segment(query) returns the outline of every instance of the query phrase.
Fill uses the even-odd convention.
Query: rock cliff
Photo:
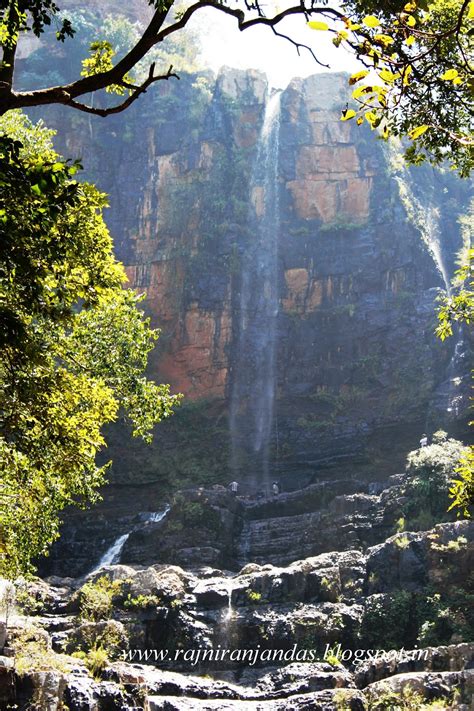
[[[437,427],[455,398],[457,418],[465,416],[465,388],[455,392],[448,378],[455,343],[438,344],[433,334],[435,300],[444,279],[452,273],[455,255],[462,243],[457,219],[467,207],[466,186],[451,175],[425,168],[409,171],[403,167],[395,147],[387,145],[365,129],[338,120],[347,95],[347,76],[325,74],[294,80],[280,96],[273,210],[278,210],[274,242],[275,262],[271,282],[263,274],[265,254],[256,250],[256,236],[268,210],[268,187],[255,165],[270,94],[263,74],[224,69],[219,76],[183,76],[179,84],[165,83],[124,115],[103,120],[52,113],[46,120],[59,128],[58,141],[65,155],[82,155],[88,176],[110,195],[111,209],[108,220],[121,259],[125,262],[131,286],[146,294],[146,308],[163,334],[151,365],[151,372],[185,394],[187,413],[220,450],[211,457],[211,446],[193,459],[218,481],[232,460],[238,477],[253,478],[262,466],[249,444],[256,426],[258,350],[259,304],[248,295],[244,313],[243,292],[257,293],[259,277],[264,300],[269,288],[275,291],[275,324],[272,345],[272,412],[268,414],[267,456],[272,470],[294,478],[295,485],[314,471],[314,467],[339,457],[365,453],[398,437],[403,454],[413,445],[430,409],[430,422]],[[119,449],[114,480],[128,481],[138,455],[144,481],[167,477],[160,461],[184,442],[171,426],[152,455]],[[182,473],[194,465],[179,459],[172,465]],[[460,376],[468,374],[467,357],[458,366]],[[232,393],[240,393],[232,420]],[[374,441],[390,427],[385,443]],[[396,471],[387,460],[387,474]],[[251,260],[258,265],[252,276]]]

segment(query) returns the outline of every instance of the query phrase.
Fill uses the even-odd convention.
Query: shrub
[[[415,642],[418,628],[412,629],[413,621],[412,615],[414,600],[411,593],[404,591],[398,591],[390,595],[377,594],[371,596],[366,599],[361,629],[363,643],[369,648],[376,649],[399,649],[409,643],[411,638]]]
[[[103,647],[94,647],[87,652],[81,651],[74,652],[71,656],[83,660],[91,674],[95,678],[99,680],[103,671],[109,663],[109,660],[107,652]]]
[[[428,511],[437,522],[447,518],[447,510],[449,506],[449,492],[459,461],[467,450],[461,442],[447,437],[446,433],[439,431],[434,434],[432,444],[409,453],[406,466],[407,480],[405,487],[405,493],[408,499],[406,510],[407,516],[416,516],[420,510]]]
[[[11,642],[12,647],[15,655],[15,670],[20,675],[37,671],[58,671],[65,674],[71,670],[66,656],[55,653],[51,648],[49,638],[47,634],[42,628],[32,625],[28,625],[15,634]]]
[[[146,609],[154,607],[158,607],[161,603],[161,599],[155,595],[143,595],[141,594],[133,598],[129,593],[127,598],[124,602],[124,608]]]
[[[404,517],[402,515],[396,522],[395,527],[396,533],[402,533],[406,528],[406,521]]]
[[[409,545],[410,542],[408,536],[398,534],[396,538],[394,540],[395,545],[399,548],[402,549],[406,549]]]
[[[118,580],[112,581],[106,576],[101,576],[94,581],[90,581],[83,586],[80,591],[80,617],[85,620],[96,622],[100,620],[105,620],[109,618],[113,607],[114,598],[120,594],[124,580]]]
[[[369,698],[368,711],[444,711],[451,703],[450,699],[445,697],[431,701],[425,701],[423,695],[408,687],[403,688],[399,693],[391,690],[388,688],[382,692],[378,689],[375,696],[369,692]]]
[[[251,603],[255,604],[260,602],[262,598],[262,594],[256,591],[254,591],[250,589],[246,590],[246,595],[250,603]]]

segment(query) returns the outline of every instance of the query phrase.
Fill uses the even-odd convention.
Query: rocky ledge
[[[140,709],[346,709],[424,708],[424,704],[439,698],[438,709],[474,709],[474,645],[464,641],[472,638],[472,573],[474,558],[474,521],[439,524],[429,531],[399,533],[363,552],[357,549],[320,554],[285,566],[248,564],[236,574],[209,567],[191,571],[165,563],[148,567],[120,565],[108,566],[84,579],[52,578],[17,585],[17,607],[0,642],[4,647],[0,662],[0,708],[94,711]],[[236,656],[237,650],[254,654],[243,663]]]

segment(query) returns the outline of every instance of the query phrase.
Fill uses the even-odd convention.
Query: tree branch
[[[327,66],[318,60],[312,49],[306,45],[296,42],[286,35],[277,31],[274,27],[285,18],[292,15],[303,15],[307,17],[319,13],[335,19],[344,19],[344,14],[338,10],[322,6],[305,7],[303,0],[297,5],[286,9],[271,17],[264,17],[258,3],[246,3],[247,9],[259,11],[258,16],[246,19],[244,10],[230,8],[221,4],[216,0],[200,0],[189,7],[177,21],[163,28],[169,11],[175,0],[169,0],[164,8],[155,12],[148,26],[135,46],[110,70],[80,79],[72,83],[28,92],[13,92],[10,86],[0,86],[0,115],[9,109],[56,103],[68,105],[88,113],[104,116],[122,111],[132,103],[155,81],[177,76],[170,72],[153,78],[149,77],[140,87],[135,88],[130,97],[120,105],[107,109],[97,109],[77,101],[78,97],[104,89],[113,84],[126,85],[124,78],[148,52],[152,47],[174,33],[184,28],[196,11],[209,7],[235,18],[240,32],[258,25],[270,26],[275,34],[291,42],[298,51],[302,48],[307,49],[319,65]]]
[[[134,91],[130,94],[128,98],[120,104],[113,107],[105,108],[94,107],[83,104],[72,99],[66,104],[83,112],[105,117],[112,114],[120,113],[130,106],[143,93],[145,93],[150,85],[157,81],[170,79],[172,77],[179,80],[179,76],[171,71],[173,68],[171,64],[167,73],[163,75],[154,76],[155,63],[151,64],[147,80],[141,85],[137,87],[133,87]],[[121,82],[122,85],[128,88],[134,86],[126,82]]]

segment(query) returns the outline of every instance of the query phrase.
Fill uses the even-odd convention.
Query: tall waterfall
[[[418,228],[442,279],[445,291],[449,295],[452,290],[450,275],[450,269],[446,262],[442,249],[439,208],[430,201],[425,203],[417,195],[409,170],[405,167],[396,177],[400,194],[412,221]],[[440,384],[428,410],[426,420],[426,430],[432,426],[439,428],[443,413],[449,421],[453,416],[457,417],[463,409],[466,389],[464,381],[469,377],[469,370],[466,365],[466,349],[463,337],[462,327],[455,327],[454,331],[452,355],[446,371],[446,380]]]
[[[230,412],[230,423],[232,446],[232,468],[236,477],[247,466],[254,468],[255,480],[262,485],[268,485],[270,442],[274,412],[275,390],[275,371],[278,304],[278,243],[280,223],[278,170],[280,113],[280,91],[269,97],[266,107],[251,178],[249,222],[250,234],[248,248],[242,258],[242,266],[240,296],[238,306],[238,342],[237,357],[233,367]]]

